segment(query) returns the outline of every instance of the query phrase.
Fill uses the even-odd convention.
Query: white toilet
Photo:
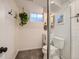
[[[62,49],[63,49],[64,45],[64,39],[63,39],[59,37],[55,36],[56,37],[51,38],[51,43],[52,43],[53,40],[54,46],[52,44],[50,46],[50,59],[60,59],[59,54],[59,50]],[[43,55],[44,53],[43,59],[47,59],[47,45],[44,45],[42,49]]]

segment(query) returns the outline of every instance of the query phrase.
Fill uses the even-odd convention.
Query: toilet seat
[[[58,52],[58,48],[54,47],[55,46],[50,45],[50,59],[53,59],[51,58],[56,59],[60,59],[57,52]],[[43,59],[47,59],[47,45],[45,45],[44,47],[43,45],[42,51],[44,55]]]
[[[55,47],[51,45],[50,46],[50,55],[53,55],[58,49]],[[45,53],[46,55],[47,51],[47,45],[43,46],[42,50],[44,54]]]

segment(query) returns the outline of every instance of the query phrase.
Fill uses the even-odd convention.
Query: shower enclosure
[[[48,36],[47,34],[48,39],[47,44],[48,42],[47,46],[48,44],[47,49],[47,59],[71,59],[71,49],[72,45],[71,47],[72,39],[72,34],[71,30],[72,26],[71,23],[72,25],[71,20],[71,4],[70,6],[71,1],[69,0],[47,0],[47,22],[48,26],[47,24],[48,28],[47,30]],[[52,39],[56,39],[54,38],[57,37],[63,39],[64,41],[63,45],[61,49],[56,46],[57,44],[54,43],[56,42]],[[57,51],[52,51],[51,49],[52,49],[56,50],[54,49],[57,48]],[[51,46],[52,44],[53,48]]]

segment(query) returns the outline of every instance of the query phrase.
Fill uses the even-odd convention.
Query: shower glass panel
[[[48,12],[49,18],[48,16],[49,20],[49,21],[48,25],[49,23],[48,28],[49,28],[48,35],[49,33],[48,38],[49,36],[48,41],[49,41],[48,44],[48,48],[49,52],[48,53],[50,54],[47,54],[48,58],[49,59],[71,59],[71,12],[70,1],[68,0],[49,0],[48,4],[49,4],[48,8],[49,8]]]

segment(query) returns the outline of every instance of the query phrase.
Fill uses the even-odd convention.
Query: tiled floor
[[[42,49],[34,49],[32,50],[22,51],[18,52],[18,56],[17,54],[16,59],[43,59],[43,56]]]

